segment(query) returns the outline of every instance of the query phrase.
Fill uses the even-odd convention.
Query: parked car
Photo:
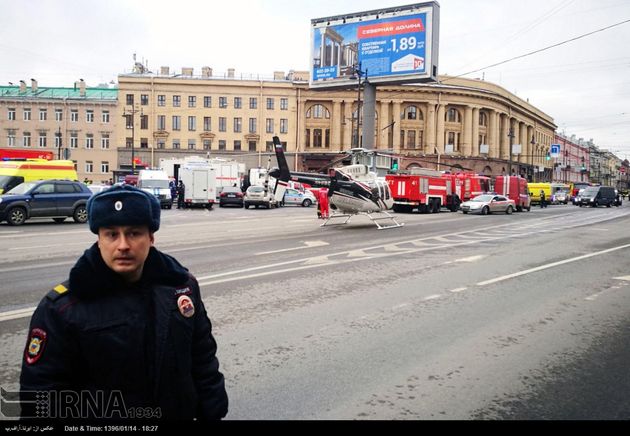
[[[288,188],[285,192],[283,201],[285,205],[300,205],[304,207],[309,207],[316,202],[316,198],[312,192],[308,190],[302,191],[297,190]]]
[[[603,205],[610,207],[615,204],[616,198],[615,188],[604,186],[592,186],[585,189],[580,198],[579,206],[589,206],[596,207]]]
[[[88,189],[94,194],[96,194],[108,189],[112,187],[109,185],[97,185],[89,184],[91,185],[87,185]]]
[[[226,205],[235,205],[239,207],[243,207],[244,203],[243,199],[244,195],[240,188],[236,187],[224,187],[219,197],[219,206],[223,207]]]
[[[273,193],[268,189],[266,193],[263,187],[260,186],[253,185],[248,187],[243,198],[244,206],[247,210],[250,205],[255,206],[256,209],[260,206],[263,206],[269,209],[275,206],[276,201]]]
[[[4,195],[0,196],[0,222],[5,220],[11,225],[22,225],[28,218],[43,217],[49,217],[59,223],[64,221],[68,217],[72,217],[76,223],[87,223],[87,213],[86,204],[92,193],[87,186],[79,182],[63,180],[44,180],[35,182],[25,182],[15,187]]]
[[[484,215],[491,214],[489,213],[503,212],[507,214],[512,214],[516,207],[514,201],[504,196],[491,194],[482,194],[471,199],[461,204],[461,209],[464,214],[473,213],[478,213]]]
[[[568,204],[569,198],[569,193],[566,191],[562,190],[558,190],[553,194],[552,199],[552,204]]]

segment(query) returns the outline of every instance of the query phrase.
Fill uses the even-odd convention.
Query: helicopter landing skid
[[[395,217],[387,212],[384,211],[380,212],[375,212],[381,216],[372,216],[376,213],[368,213],[364,212],[358,213],[361,215],[366,215],[377,227],[380,230],[403,227],[405,223],[400,223],[396,221]],[[337,214],[333,213],[324,223],[320,225],[320,227],[338,225],[343,225],[348,223],[351,217],[358,214]],[[330,223],[333,219],[337,219],[338,218],[345,218],[345,221],[342,222]],[[378,221],[387,221],[391,221],[387,224],[382,224]]]

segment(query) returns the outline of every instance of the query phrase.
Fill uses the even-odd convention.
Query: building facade
[[[161,67],[160,74],[138,73],[119,76],[119,110],[124,121],[116,128],[120,163],[130,164],[132,152],[144,162],[154,165],[162,158],[193,154],[229,157],[245,162],[248,167],[266,164],[265,155],[271,151],[271,138],[277,134],[285,146],[290,163],[296,170],[316,170],[339,156],[340,152],[360,145],[364,114],[357,112],[360,96],[358,89],[320,91],[309,89],[307,72],[275,73],[273,79],[242,78],[232,71],[218,77],[206,66],[199,77],[191,68],[182,68],[182,74],[170,74],[168,67]],[[400,154],[403,169],[417,166],[444,169],[466,169],[490,175],[513,173],[540,180],[551,180],[553,166],[545,157],[554,138],[555,126],[551,117],[498,86],[483,81],[442,77],[442,83],[433,85],[385,86],[377,89],[375,148]]]
[[[553,177],[553,181],[559,183],[586,182],[590,182],[590,155],[589,150],[592,145],[592,140],[586,142],[581,138],[577,139],[575,135],[568,136],[561,133],[556,133],[554,141],[555,144],[560,144],[561,148],[561,152],[558,158],[553,159],[554,166]]]
[[[116,120],[118,90],[108,88],[88,88],[83,81],[77,81],[73,88],[39,87],[36,80],[31,79],[31,87],[21,80],[19,86],[0,86],[0,147],[10,149],[36,149],[44,151],[53,151],[54,158],[69,159],[74,161],[80,180],[88,179],[98,183],[108,180],[118,164],[115,149],[116,140],[114,136]]]

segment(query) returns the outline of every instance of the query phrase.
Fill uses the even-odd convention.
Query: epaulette
[[[54,301],[55,301],[63,296],[68,294],[69,290],[68,286],[69,282],[67,281],[56,286],[51,290],[49,291],[47,295],[46,295],[49,300]]]

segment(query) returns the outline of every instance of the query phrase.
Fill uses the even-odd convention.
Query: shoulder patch
[[[65,282],[61,284],[59,284],[56,286],[46,295],[48,299],[52,301],[56,301],[58,299],[62,296],[68,294],[69,290],[66,285],[68,284]]]

